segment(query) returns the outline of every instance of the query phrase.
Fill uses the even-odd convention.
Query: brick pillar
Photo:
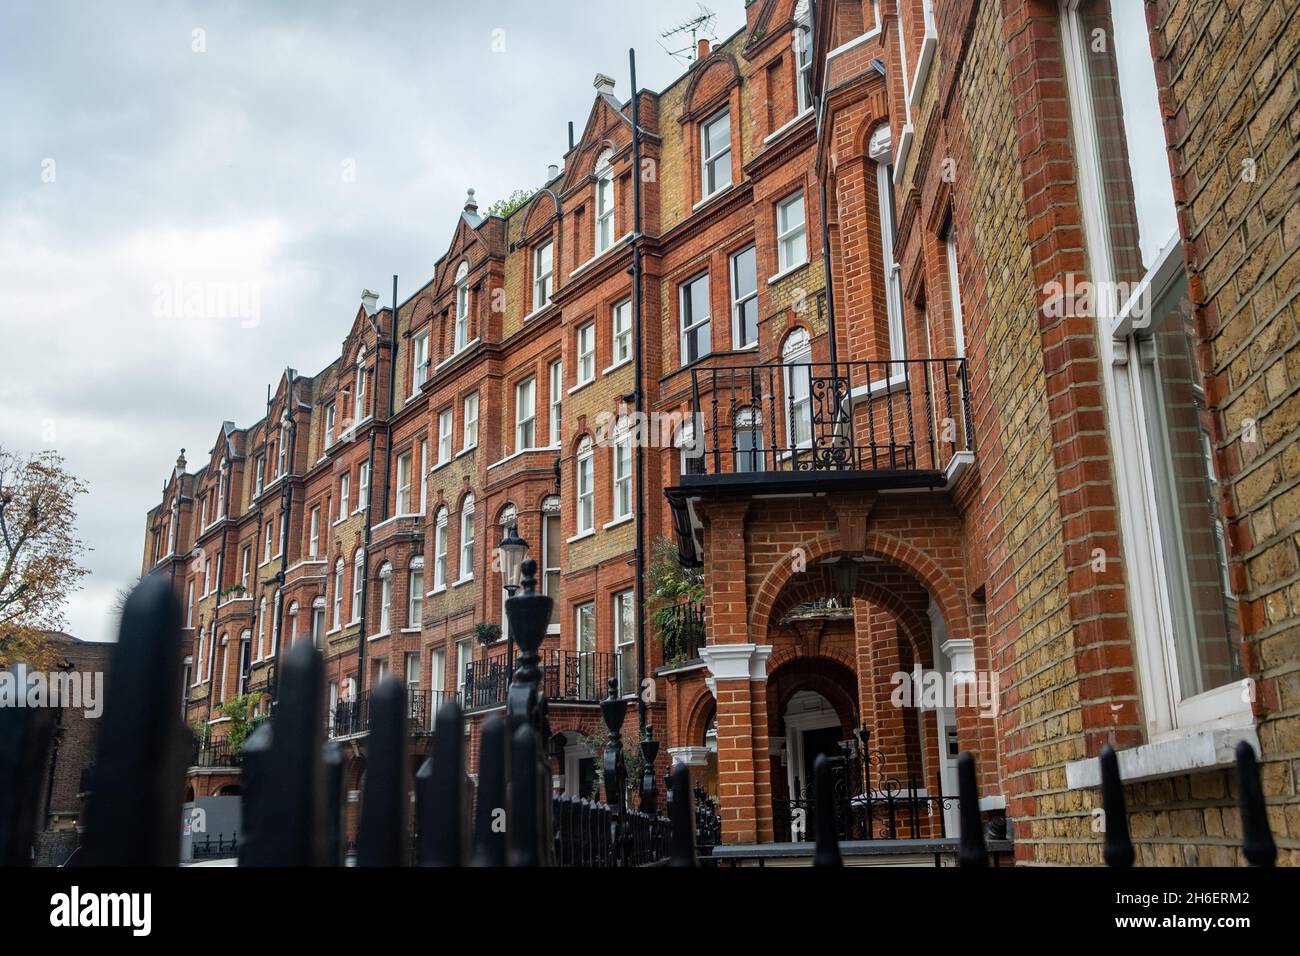
[[[723,841],[729,843],[751,843],[773,840],[771,777],[766,706],[766,660],[771,648],[746,644],[709,645],[702,650],[702,657],[713,675],[710,680],[717,702],[718,781],[719,807],[723,820]]]

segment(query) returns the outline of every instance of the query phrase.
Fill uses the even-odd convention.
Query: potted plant
[[[666,538],[660,538],[652,547],[652,558],[649,568],[649,605],[652,609],[651,620],[664,652],[664,663],[668,666],[680,666],[691,657],[689,648],[703,642],[702,622],[690,614],[679,613],[678,606],[690,604],[701,605],[706,597],[702,569],[682,567],[675,545]]]
[[[487,646],[495,643],[501,639],[502,634],[502,630],[500,625],[494,622],[486,621],[475,623],[473,631],[477,639],[482,646]]]

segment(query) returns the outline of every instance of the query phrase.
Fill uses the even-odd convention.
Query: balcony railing
[[[659,627],[662,644],[664,664],[669,667],[679,666],[700,658],[700,648],[705,645],[705,610],[703,604],[687,601],[654,612],[654,621]]]
[[[781,363],[691,369],[691,393],[696,433],[687,455],[683,487],[725,477],[732,482],[771,483],[775,474],[798,479],[837,473],[873,473],[881,479],[921,485],[943,471],[959,452],[970,450],[972,430],[965,360],[957,357],[890,361],[853,361],[830,363]]]
[[[606,696],[608,679],[615,678],[632,693],[635,674],[624,673],[622,653],[613,653],[545,649],[540,652],[542,677],[541,689],[549,701],[577,703],[597,703]],[[470,662],[462,689],[461,704],[467,710],[495,707],[505,703],[512,672],[506,657]]]
[[[192,752],[190,766],[204,768],[234,768],[239,766],[239,754],[231,750],[229,739],[224,738],[219,740],[196,741]]]
[[[370,690],[363,690],[356,697],[337,701],[333,707],[328,725],[328,732],[331,737],[345,737],[369,732],[370,726]],[[406,694],[410,732],[416,734],[429,732],[433,717],[449,695],[442,691],[407,690]]]

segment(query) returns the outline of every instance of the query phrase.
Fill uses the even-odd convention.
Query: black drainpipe
[[[639,98],[636,77],[635,50],[629,49],[629,63],[632,95],[631,108],[633,158],[633,177],[632,294],[635,410],[641,422],[644,408],[642,337],[641,318],[642,239],[639,119]],[[644,442],[638,442],[635,449],[634,482],[636,496],[635,515],[635,557],[634,601],[636,612],[637,703],[639,727],[643,736],[646,727],[647,711],[643,690],[646,678],[644,569],[645,561],[644,526]]]
[[[293,371],[289,369],[286,402],[286,414],[289,427],[288,446],[285,452],[286,473],[279,478],[283,482],[281,493],[280,569],[273,578],[278,584],[273,624],[273,636],[275,644],[274,671],[270,684],[272,700],[276,699],[278,680],[283,653],[283,631],[284,591],[287,578],[289,551],[290,519],[293,494],[292,482],[290,477],[293,473],[296,447],[295,384],[296,380]],[[242,659],[242,645],[237,655]]]

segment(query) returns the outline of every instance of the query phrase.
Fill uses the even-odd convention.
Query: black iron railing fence
[[[376,686],[357,845],[360,866],[399,866],[410,861],[410,833],[417,833],[418,863],[429,866],[482,865],[530,866],[589,860],[611,846],[605,859],[618,865],[697,865],[697,812],[686,765],[672,768],[668,821],[660,817],[653,771],[640,780],[641,807],[628,808],[621,730],[629,706],[612,680],[600,707],[610,738],[601,759],[610,803],[587,820],[578,813],[576,849],[565,841],[565,814],[556,812],[546,752],[551,733],[537,665],[541,633],[520,643],[523,650],[505,713],[485,719],[480,736],[475,822],[470,825],[464,715],[455,702],[444,705],[436,718],[430,756],[415,775],[415,826],[408,826],[411,795],[408,703],[402,686],[392,677]],[[147,576],[126,602],[96,747],[94,786],[87,799],[79,866],[177,866],[185,766],[176,759],[186,730],[175,718],[175,676],[181,672],[181,611],[169,580]],[[341,866],[346,845],[343,747],[321,738],[319,721],[325,682],[324,657],[307,642],[298,642],[285,659],[281,696],[272,721],[247,740],[242,755],[240,865]],[[8,826],[0,827],[0,867],[29,865],[56,719],[52,708],[0,708],[0,806],[9,807]],[[1251,865],[1272,866],[1277,857],[1254,748],[1244,740],[1235,749],[1242,854]],[[1130,867],[1135,859],[1116,753],[1107,745],[1098,755],[1105,863]],[[959,864],[971,867],[989,865],[973,754],[958,756]],[[821,754],[813,765],[814,866],[841,865],[831,758]],[[659,743],[650,736],[639,744],[647,767],[654,767]],[[550,602],[518,612],[545,621]]]
[[[838,471],[893,472],[942,471],[958,452],[971,450],[972,424],[965,358],[934,358],[891,361],[803,362],[697,368],[691,369],[691,405],[696,429],[692,446],[687,451],[687,475]]]
[[[239,848],[237,833],[232,833],[228,839],[224,834],[219,834],[214,838],[210,836],[205,836],[200,840],[196,835],[191,844],[191,855],[193,859],[230,857],[238,854]]]
[[[237,767],[239,763],[239,754],[232,751],[229,739],[224,738],[217,740],[196,740],[192,752],[190,766],[205,768]]]

